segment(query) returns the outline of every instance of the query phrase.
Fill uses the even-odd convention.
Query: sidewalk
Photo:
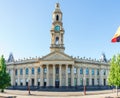
[[[0,98],[9,98],[11,96],[15,96],[12,98],[16,98],[14,97],[19,98],[50,98],[48,97],[53,98],[57,98],[55,97],[60,98],[113,98],[113,96],[116,96],[116,93],[113,93],[112,90],[108,90],[94,91],[87,91],[85,96],[84,97],[83,92],[79,91],[81,92],[54,92],[40,91],[31,91],[31,95],[28,95],[28,91],[13,90],[5,90],[5,93],[0,93]],[[119,95],[120,97],[120,94]]]

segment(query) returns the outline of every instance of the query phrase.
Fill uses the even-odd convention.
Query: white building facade
[[[51,52],[47,55],[43,57],[39,58],[38,57],[15,61],[12,56],[11,54],[7,63],[6,61],[7,66],[7,70],[11,77],[11,83],[12,87],[17,88],[26,88],[29,84],[31,88],[44,88],[42,87],[49,88],[68,88],[70,87],[75,88],[82,89],[84,85],[89,88],[102,88],[107,87],[108,83],[107,82],[107,78],[109,71],[109,65],[105,58],[104,54],[103,57],[101,60],[95,60],[83,58],[78,58],[80,57],[74,58],[64,53],[65,48],[64,45],[64,30],[62,20],[62,15],[63,15],[60,9],[59,3],[57,3],[55,7],[55,11],[53,13],[53,18],[52,27],[50,31],[51,35],[51,43],[50,50]]]

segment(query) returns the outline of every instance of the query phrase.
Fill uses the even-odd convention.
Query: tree
[[[118,97],[118,90],[117,89],[119,85],[120,87],[120,54],[116,54],[118,55],[114,55],[111,60],[110,65],[110,70],[108,78],[108,84],[111,86],[116,86],[116,92]]]
[[[4,89],[8,87],[9,85],[10,87],[10,80],[11,82],[9,74],[6,72],[6,67],[5,60],[3,56],[3,54],[0,59],[0,86],[1,92],[4,92]]]

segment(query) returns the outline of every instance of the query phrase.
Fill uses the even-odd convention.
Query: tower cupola
[[[62,20],[62,12],[61,12],[59,3],[56,3],[54,13],[53,11],[52,21],[53,19],[52,23],[52,27],[50,31],[51,33],[51,48],[50,46],[51,52],[57,51],[62,52],[64,52],[64,48],[65,50],[64,46],[63,39],[64,32]]]

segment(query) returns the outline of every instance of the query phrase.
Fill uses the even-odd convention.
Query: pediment
[[[64,53],[56,52],[52,52],[54,53],[51,53],[43,57],[42,60],[49,60],[47,61],[54,60],[52,61],[57,60],[73,60],[73,58],[68,55]]]

